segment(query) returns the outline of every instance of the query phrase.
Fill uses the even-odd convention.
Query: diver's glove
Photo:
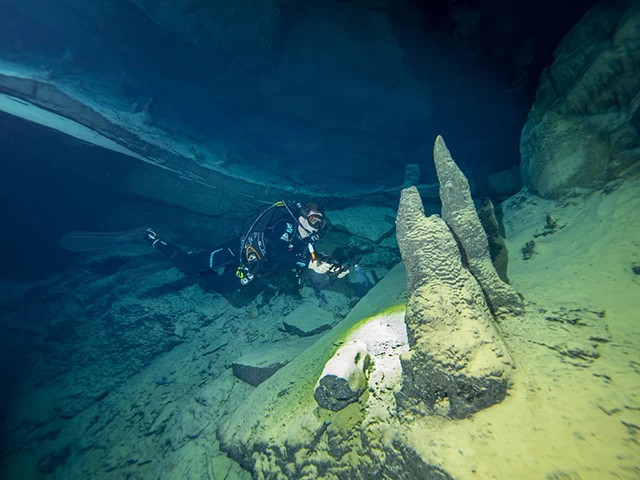
[[[325,274],[334,275],[338,278],[342,278],[349,273],[349,269],[345,268],[338,264],[327,262],[320,260],[315,261],[310,261],[308,268],[319,274]]]
[[[308,268],[311,270],[319,274],[326,274],[331,270],[332,266],[332,264],[321,260],[313,261],[313,260],[309,262]]]
[[[338,278],[342,278],[349,274],[349,269],[341,269],[339,272],[335,273],[336,277]]]
[[[327,274],[334,276],[338,278],[342,278],[349,274],[350,268],[348,265],[343,265],[337,262],[331,262],[331,267],[328,271]]]

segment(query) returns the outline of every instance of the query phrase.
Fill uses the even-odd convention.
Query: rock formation
[[[481,409],[502,401],[509,387],[513,364],[509,354],[498,333],[490,308],[498,315],[521,314],[523,310],[522,301],[516,292],[500,280],[491,262],[487,240],[470,197],[468,182],[453,161],[442,138],[438,137],[433,151],[440,183],[443,219],[435,215],[427,218],[418,192],[414,187],[403,190],[397,218],[397,238],[407,275],[407,303],[406,320],[410,351],[402,357],[403,387],[397,398],[399,408],[409,408],[423,403],[429,412],[443,414],[456,418],[466,417]]]
[[[552,64],[542,73],[536,98],[521,136],[520,150],[522,159],[521,168],[524,184],[533,192],[545,198],[557,198],[573,193],[594,191],[604,187],[607,183],[628,174],[633,168],[637,174],[640,162],[638,125],[640,120],[640,103],[638,95],[640,88],[640,6],[635,2],[619,2],[614,6],[605,3],[591,9],[557,47]]]
[[[461,256],[456,242],[444,221],[435,215],[428,218],[424,216],[422,203],[416,189],[412,187],[403,191],[398,216],[398,241],[407,272],[407,303],[406,320],[410,351],[402,357],[403,387],[397,398],[400,407],[405,408],[423,402],[431,413],[440,412],[455,418],[465,417],[502,400],[506,394],[512,369],[511,359],[493,324],[493,320],[478,282],[463,266]]]
[[[523,313],[523,305],[522,300],[512,288],[501,280],[491,260],[488,241],[472,200],[468,181],[453,160],[441,136],[437,136],[434,148],[434,158],[440,186],[440,196],[442,204],[442,218],[452,231],[460,245],[464,260],[469,270],[479,283],[486,296],[490,308],[495,315],[512,314],[519,315]]]
[[[491,259],[498,275],[503,282],[510,283],[507,275],[508,259],[508,253],[505,240],[501,231],[500,226],[496,217],[494,206],[490,199],[486,197],[478,211],[478,216],[487,237]]]

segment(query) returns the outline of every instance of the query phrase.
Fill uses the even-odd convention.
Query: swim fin
[[[135,244],[146,244],[145,237],[148,227],[139,227],[131,230],[108,232],[74,231],[62,235],[60,239],[60,246],[65,249],[76,252],[83,252],[96,251],[124,245]]]

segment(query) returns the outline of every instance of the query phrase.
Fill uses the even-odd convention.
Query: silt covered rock
[[[322,407],[330,410],[337,411],[358,400],[367,386],[366,370],[370,362],[370,356],[368,352],[366,343],[359,341],[351,341],[342,346],[326,364],[314,390],[314,396],[318,404]]]
[[[494,315],[519,315],[523,313],[522,300],[514,290],[500,279],[492,263],[487,238],[471,198],[468,182],[453,160],[442,138],[437,137],[434,150],[434,158],[439,179],[442,205],[442,218],[436,215],[425,217],[421,198],[415,186],[402,191],[396,224],[398,244],[406,268],[407,300],[406,321],[410,350],[402,356],[403,386],[397,396],[398,406],[402,409],[424,404],[429,412],[442,414],[455,418],[463,418],[503,400],[509,387],[514,366],[496,325]]]
[[[462,260],[457,244],[445,222],[437,216],[425,217],[418,191],[413,187],[403,191],[398,214],[398,241],[407,272],[407,303],[406,320],[410,351],[401,357],[403,374],[403,388],[397,396],[399,408],[407,408],[422,402],[433,413],[439,412],[455,418],[461,418],[501,401],[505,396],[510,383],[513,365],[507,350],[500,338],[478,282],[462,264]]]
[[[523,313],[523,302],[517,293],[507,284],[501,280],[492,262],[488,239],[472,200],[468,181],[464,175],[455,163],[442,137],[438,135],[434,147],[434,160],[440,184],[440,196],[442,204],[442,218],[452,231],[460,245],[466,266],[479,283],[486,296],[489,307],[495,315],[510,314],[519,315]]]

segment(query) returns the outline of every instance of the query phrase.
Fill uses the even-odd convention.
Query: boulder
[[[310,339],[296,339],[277,343],[265,345],[244,355],[233,362],[232,366],[233,374],[238,378],[253,386],[257,386],[263,382],[309,347],[316,340]]]
[[[309,304],[302,304],[283,318],[283,326],[284,330],[293,335],[304,337],[312,336],[321,333],[330,329],[335,321],[333,314],[320,308],[315,305]]]
[[[590,10],[556,48],[552,64],[542,73],[536,98],[521,136],[521,169],[524,185],[537,195],[551,199],[577,193],[588,193],[602,188],[609,182],[638,171],[640,156],[640,95],[640,6],[635,2],[618,2],[613,4],[603,3]]]
[[[370,356],[365,342],[356,340],[347,343],[338,349],[334,355],[326,364],[314,389],[314,396],[319,406],[333,411],[337,411],[358,400],[367,387],[366,370],[370,363]]]

